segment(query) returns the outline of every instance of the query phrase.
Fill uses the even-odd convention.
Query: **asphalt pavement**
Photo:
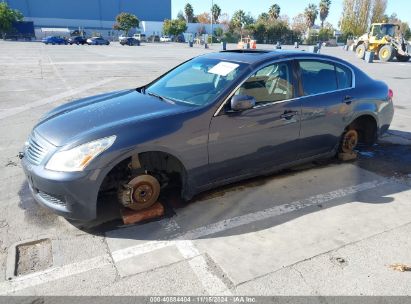
[[[37,120],[49,110],[68,101],[109,91],[131,88],[147,83],[176,65],[196,55],[219,50],[219,44],[208,48],[171,43],[145,44],[140,47],[121,46],[115,43],[109,46],[45,45],[38,43],[0,41],[0,295],[140,295],[149,296],[192,295],[300,295],[304,296],[411,295],[411,272],[396,271],[389,266],[397,263],[411,266],[411,147],[411,62],[367,63],[356,58],[354,53],[331,47],[322,48],[321,52],[342,58],[355,64],[374,78],[385,81],[394,91],[395,116],[388,134],[375,146],[361,151],[357,161],[344,163],[334,160],[297,167],[268,177],[261,177],[210,191],[199,196],[187,204],[173,205],[165,218],[147,223],[124,227],[111,206],[109,197],[103,202],[104,212],[98,221],[85,225],[68,221],[37,205],[30,194],[17,155]],[[17,252],[26,259],[16,263]],[[37,246],[27,250],[27,244]]]

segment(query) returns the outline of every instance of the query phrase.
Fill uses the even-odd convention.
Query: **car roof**
[[[211,53],[201,56],[206,58],[215,59],[238,62],[253,65],[251,64],[256,64],[277,59],[287,58],[291,59],[300,57],[318,59],[326,59],[337,60],[346,64],[345,62],[337,58],[331,56],[313,53],[305,51],[295,50],[270,50],[250,49],[246,49],[242,50],[241,49],[237,50],[233,50],[223,51],[215,53]]]

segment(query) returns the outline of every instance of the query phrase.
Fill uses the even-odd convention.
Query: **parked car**
[[[48,44],[53,44],[51,45],[60,44],[67,44],[67,40],[63,37],[57,36],[48,36],[42,39],[42,41],[43,43]]]
[[[74,44],[78,44],[76,45],[83,44],[81,45],[87,44],[87,39],[85,37],[79,36],[74,36],[76,37],[71,37],[68,39],[68,43],[71,45]]]
[[[352,152],[358,143],[371,144],[388,129],[393,117],[393,91],[383,82],[372,79],[355,66],[338,58],[319,54],[298,52],[237,50],[208,54],[193,58],[148,84],[139,88],[108,93],[67,103],[46,114],[35,126],[20,157],[33,196],[41,204],[66,217],[83,220],[90,220],[96,218],[97,198],[100,192],[117,189],[119,204],[138,211],[151,206],[166,187],[180,186],[182,198],[187,200],[207,189],[259,175],[269,174],[284,168],[336,155],[339,151]]]
[[[147,42],[160,42],[160,36],[156,35],[152,35],[148,37]]]
[[[129,36],[120,35],[118,38],[119,40],[120,43],[122,40],[130,38]]]
[[[174,38],[176,38],[175,41],[180,43],[184,43],[185,41],[184,35],[181,34],[176,37]]]
[[[146,42],[147,40],[146,35],[144,34],[134,34],[133,37],[134,38],[140,41],[141,42]]]
[[[164,36],[160,37],[160,42],[171,42],[171,38],[168,36]]]
[[[120,41],[120,44],[124,46],[124,45],[135,46],[140,46],[140,41],[134,38],[130,37],[127,38]]]
[[[94,37],[87,39],[87,44],[92,45],[108,45],[111,43],[108,40],[101,37]]]

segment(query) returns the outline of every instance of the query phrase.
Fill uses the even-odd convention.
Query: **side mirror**
[[[236,95],[232,97],[231,102],[231,110],[236,111],[242,111],[253,108],[255,106],[256,102],[255,98],[251,96],[245,95]]]

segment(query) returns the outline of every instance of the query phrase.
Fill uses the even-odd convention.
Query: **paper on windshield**
[[[238,65],[240,64],[236,64],[228,62],[220,62],[208,71],[208,73],[216,74],[224,77],[226,76],[240,66]]]

